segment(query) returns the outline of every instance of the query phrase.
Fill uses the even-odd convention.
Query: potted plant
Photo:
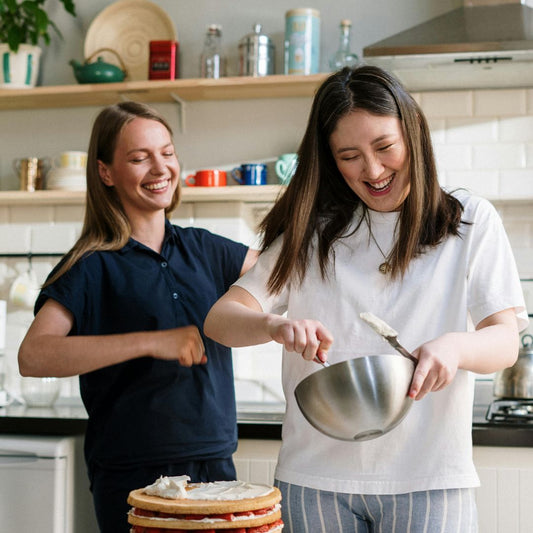
[[[41,50],[37,43],[42,39],[46,45],[50,44],[50,36],[49,29],[52,28],[61,38],[61,33],[53,21],[49,18],[44,6],[47,0],[0,0],[0,56],[1,60],[0,77],[0,88],[27,88],[35,86],[37,77]],[[65,10],[73,16],[76,15],[73,0],[57,0],[63,4]]]

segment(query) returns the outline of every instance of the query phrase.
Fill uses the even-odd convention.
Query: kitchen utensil
[[[238,46],[239,52],[239,75],[244,76],[262,76],[275,74],[275,48],[271,39],[266,35],[261,33],[262,28],[261,24],[254,24],[252,33],[245,35],[240,41]]]
[[[58,398],[60,390],[60,383],[58,379],[54,377],[32,378],[34,377],[23,377],[21,380],[21,391],[22,397],[28,407],[51,407]]]
[[[334,364],[321,369],[302,380],[295,389],[295,396],[299,407],[306,419],[319,431],[336,439],[350,441],[363,441],[380,437],[398,425],[408,413],[413,400],[407,395],[415,366],[410,360],[391,354],[365,356]]]
[[[533,335],[527,334],[521,338],[522,346],[519,352],[518,358],[514,365],[510,367],[497,372],[495,375],[493,383],[493,395],[499,398],[514,399],[533,399]]]
[[[40,289],[36,274],[31,265],[31,259],[29,259],[28,269],[17,276],[11,286],[9,293],[9,299],[11,303],[19,306],[31,308],[34,304]]]
[[[215,169],[207,169],[205,170],[199,170],[194,174],[188,175],[185,179],[186,185],[191,186],[206,186],[210,187],[219,186],[226,186],[227,182],[227,175],[226,171]]]
[[[122,0],[113,3],[101,11],[92,22],[88,29],[84,45],[84,56],[89,57],[103,47],[114,49],[120,55],[128,73],[127,80],[147,80],[149,73],[149,41],[164,40],[178,41],[177,34],[172,20],[163,9],[154,3],[147,0]],[[117,59],[112,54],[102,53],[103,61],[115,64]]]
[[[242,185],[265,185],[267,182],[267,166],[264,164],[252,163],[248,163],[235,168],[231,171],[231,175],[235,181]]]
[[[87,162],[87,152],[81,151],[66,151],[61,153],[56,157],[52,161],[52,165],[57,168],[66,168],[78,170],[85,170]]]
[[[297,165],[298,159],[298,155],[295,153],[286,153],[280,155],[275,164],[275,171],[281,184],[288,184],[295,172]]]
[[[85,169],[75,169],[67,167],[60,167],[58,168],[52,168],[48,173],[46,177],[46,189],[51,190],[61,190],[82,191],[86,191],[86,173]]]
[[[19,175],[20,183],[20,190],[33,192],[33,191],[42,189],[43,181],[42,180],[45,168],[49,165],[49,160],[46,158],[29,157],[27,158],[15,159],[13,162],[13,167]]]
[[[365,321],[368,325],[402,355],[417,364],[418,360],[407,351],[397,340],[398,333],[384,321],[371,313],[367,312],[360,314],[360,318]]]
[[[71,60],[69,63],[73,68],[76,79],[79,83],[105,83],[122,82],[127,74],[126,68],[119,54],[110,48],[102,48],[97,50],[87,58],[83,65],[75,60]],[[105,62],[101,55],[98,56],[96,62],[91,62],[97,54],[102,54],[104,52],[108,52],[114,54],[121,66],[120,68],[110,63]]]

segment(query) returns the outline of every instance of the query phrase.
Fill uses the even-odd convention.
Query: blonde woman
[[[19,368],[23,376],[80,376],[80,392],[89,416],[85,445],[85,454],[98,521],[102,532],[127,532],[128,491],[151,483],[161,475],[189,475],[193,481],[236,479],[232,456],[237,444],[236,418],[232,366],[230,350],[206,338],[199,331],[209,307],[254,263],[257,254],[243,245],[201,229],[173,226],[166,217],[180,201],[179,165],[169,125],[156,111],[142,104],[126,102],[104,108],[94,123],[88,154],[86,215],[81,237],[48,278],[35,305],[36,316],[19,350]]]

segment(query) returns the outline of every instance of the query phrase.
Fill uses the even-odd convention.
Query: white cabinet
[[[476,497],[478,509],[480,533],[531,533],[533,529],[533,448],[517,447],[495,447],[475,446],[474,451],[474,460],[481,482],[481,487],[477,490]]]
[[[254,483],[273,484],[274,478],[274,472],[281,443],[279,440],[268,440],[240,439],[237,451],[233,457],[237,473],[237,478],[240,480]]]

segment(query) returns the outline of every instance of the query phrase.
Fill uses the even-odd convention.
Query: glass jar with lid
[[[202,52],[200,58],[200,77],[205,78],[219,78],[226,75],[226,60],[222,52],[222,27],[217,24],[210,24],[207,29]]]

